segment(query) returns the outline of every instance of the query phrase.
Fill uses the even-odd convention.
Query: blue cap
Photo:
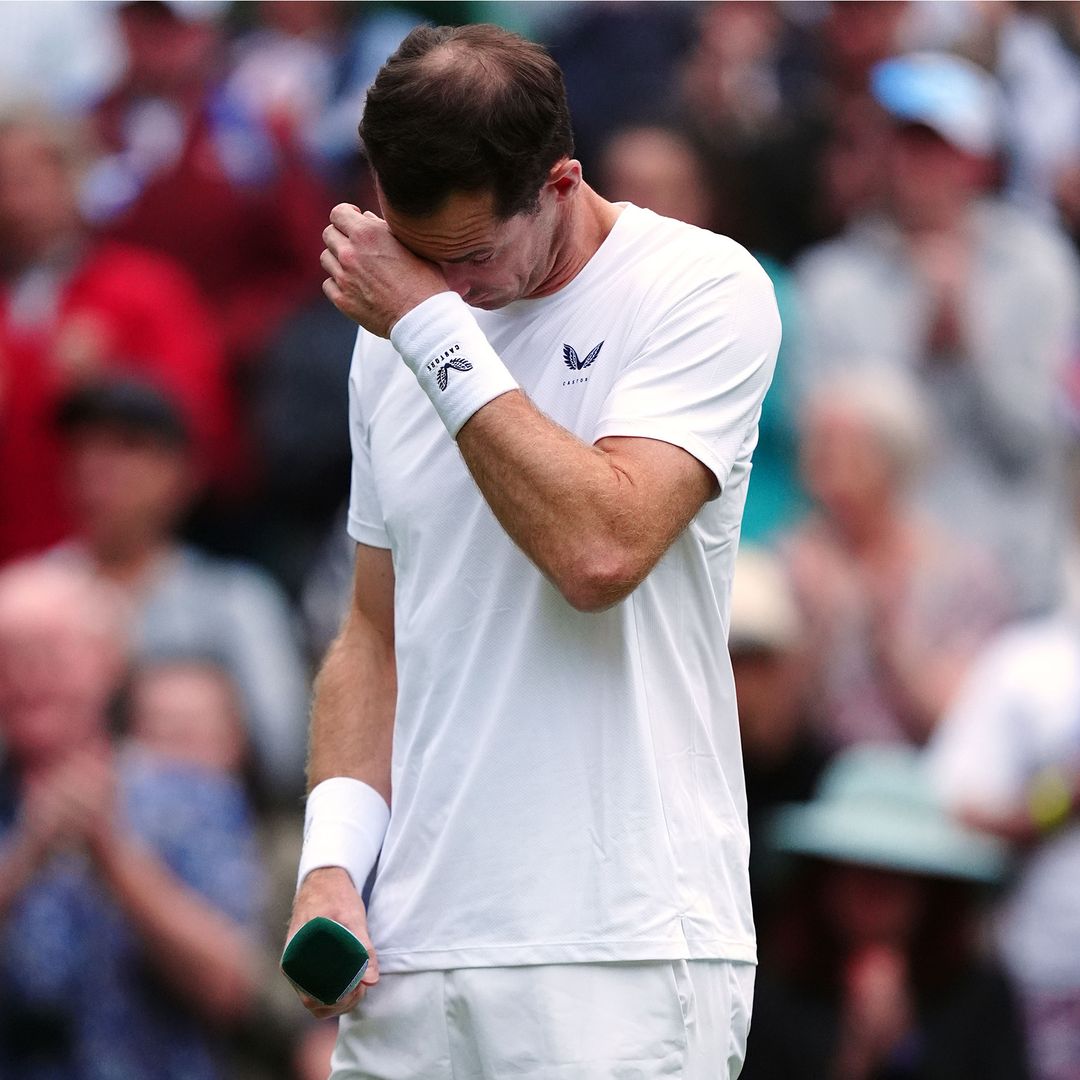
[[[774,849],[783,852],[921,875],[988,883],[1001,879],[1008,866],[1008,849],[1002,841],[967,827],[954,819],[938,801],[918,751],[902,745],[865,745],[839,753],[826,770],[812,802],[782,806],[772,818],[769,839]]]
[[[894,58],[876,65],[871,71],[871,89],[876,100],[897,120],[929,127],[952,145],[970,154],[986,158],[993,154],[998,142],[1002,103],[1000,91],[995,79],[983,69],[968,60],[946,53],[922,52]]]

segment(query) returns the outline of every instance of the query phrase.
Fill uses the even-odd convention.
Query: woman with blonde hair
[[[800,469],[816,509],[780,546],[809,633],[811,677],[824,733],[836,747],[864,741],[926,741],[978,647],[1001,622],[1006,602],[990,557],[925,520],[908,499],[909,488],[931,451],[929,427],[917,387],[889,368],[870,366],[834,379],[807,398],[801,419]]]

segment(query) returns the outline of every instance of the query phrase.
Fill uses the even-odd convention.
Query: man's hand
[[[305,878],[295,899],[286,941],[290,940],[303,924],[317,916],[330,918],[349,929],[365,945],[370,957],[368,967],[359,986],[351,993],[334,1005],[326,1005],[309,996],[297,991],[303,1005],[319,1020],[341,1015],[355,1007],[364,996],[368,987],[377,983],[379,977],[377,957],[369,935],[364,905],[349,875],[343,869],[328,867],[314,870]]]
[[[371,212],[361,213],[356,206],[340,204],[331,211],[329,226],[323,232],[325,249],[319,261],[329,277],[323,282],[323,291],[338,309],[373,334],[388,339],[392,326],[409,311],[431,296],[447,291],[447,282],[436,265],[414,255],[395,238],[384,221]]]
[[[924,283],[930,294],[930,320],[927,343],[932,357],[957,359],[964,353],[965,324],[963,315],[973,269],[974,260],[969,239],[957,231],[943,231],[918,234],[909,238],[908,247],[915,270]]]
[[[842,1031],[838,1055],[837,1080],[860,1080],[875,1075],[914,1025],[914,1010],[909,989],[910,975],[906,958],[895,948],[883,945],[867,945],[849,958],[845,968]]]
[[[73,753],[32,784],[27,792],[22,820],[30,850],[41,860],[51,851],[90,845],[97,836],[109,830],[113,819],[115,776],[114,764],[108,755],[81,750]]]

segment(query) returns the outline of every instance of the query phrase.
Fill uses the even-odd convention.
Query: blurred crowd
[[[761,963],[745,1080],[1075,1080],[1080,1074],[1080,204],[1080,4],[992,2],[379,3],[15,2],[0,4],[0,1075],[35,1080],[324,1080],[333,1029],[308,1020],[276,970],[298,853],[310,679],[348,603],[352,549],[342,523],[350,476],[345,383],[355,329],[321,295],[321,228],[336,201],[377,209],[355,131],[375,71],[417,21],[495,21],[547,43],[564,69],[585,176],[603,194],[731,235],[757,254],[773,279],[786,331],[776,378],[763,410],[729,627],[746,766]]]

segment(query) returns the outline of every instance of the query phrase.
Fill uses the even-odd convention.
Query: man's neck
[[[156,569],[174,549],[174,544],[166,542],[152,545],[127,546],[91,545],[90,550],[99,573],[122,587],[138,590],[153,574]]]
[[[901,208],[895,217],[902,232],[909,237],[931,234],[962,235],[968,231],[973,202],[970,197],[964,196],[948,200],[942,199],[937,205],[919,207],[918,210],[909,209],[905,213]]]
[[[890,562],[906,549],[910,541],[910,530],[891,499],[882,500],[876,512],[870,512],[838,524],[846,548],[858,561],[869,563]]]
[[[569,284],[577,276],[596,253],[613,228],[622,208],[608,201],[583,183],[582,191],[568,209],[561,235],[556,240],[551,268],[537,287],[527,295],[527,299],[536,299],[554,294]]]
[[[77,743],[67,746],[62,753],[41,758],[33,758],[19,762],[15,762],[14,766],[18,781],[23,790],[53,773],[78,756],[93,756],[105,758],[111,754],[112,745],[104,729],[81,738]],[[79,717],[71,717],[76,727],[88,722],[89,714]],[[103,720],[99,727],[105,729],[106,724]]]

